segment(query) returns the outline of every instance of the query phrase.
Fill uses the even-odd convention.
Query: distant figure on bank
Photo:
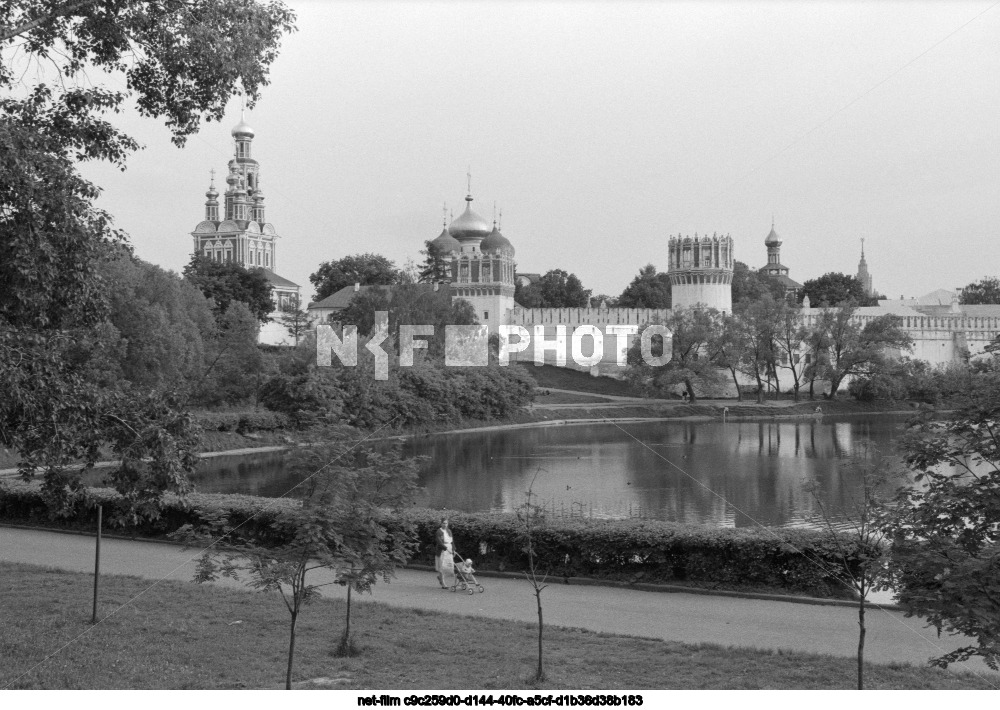
[[[449,521],[447,517],[443,517],[439,529],[435,532],[436,546],[435,568],[437,572],[437,578],[442,589],[448,588],[444,581],[444,574],[448,573],[450,577],[454,572],[454,561],[453,538],[449,526]]]

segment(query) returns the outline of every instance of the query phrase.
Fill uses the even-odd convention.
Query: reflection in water
[[[566,426],[436,436],[407,441],[406,452],[430,457],[421,474],[422,495],[418,505],[470,511],[510,511],[520,505],[537,471],[534,487],[538,503],[558,516],[638,517],[730,527],[767,526],[810,526],[819,509],[806,484],[818,483],[826,510],[849,510],[860,483],[856,473],[841,464],[870,443],[887,452],[903,417],[878,417],[770,422],[660,422]],[[281,453],[238,457],[221,457],[207,461],[197,479],[199,490],[281,496],[298,481],[284,472]]]

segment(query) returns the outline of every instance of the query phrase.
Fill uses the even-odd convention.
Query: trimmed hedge
[[[645,520],[582,520],[550,518],[534,531],[537,568],[559,578],[583,577],[637,583],[691,583],[707,587],[779,590],[820,597],[851,598],[851,591],[834,574],[845,566],[839,545],[822,531],[778,529],[723,529]],[[474,559],[478,570],[518,571],[527,569],[523,530],[514,514],[480,514],[450,513],[449,518],[457,553]],[[432,565],[435,547],[434,536],[442,511],[411,511],[421,544],[415,561]],[[839,542],[846,550],[859,550],[857,543],[846,537]],[[849,565],[856,565],[853,555]]]
[[[548,519],[535,532],[538,568],[557,578],[584,577],[633,583],[689,583],[697,586],[778,591],[824,597],[847,598],[852,594],[834,575],[844,564],[838,545],[825,532],[805,530],[720,529],[654,521]],[[514,514],[469,514],[410,508],[399,522],[415,526],[419,544],[413,562],[432,565],[435,551],[434,535],[442,515],[449,515],[457,552],[474,559],[477,569],[515,572],[527,569],[523,532]],[[118,528],[119,533],[145,537],[164,537],[187,523],[196,527],[221,521],[234,530],[232,541],[255,540],[264,544],[279,544],[273,525],[281,509],[299,505],[299,501],[224,494],[190,494],[185,503],[169,495],[159,519],[133,527]],[[113,507],[117,494],[111,489],[90,489],[92,503],[81,503],[72,519],[52,520],[35,483],[0,481],[0,520],[92,530],[96,522],[96,502]],[[847,537],[839,543],[851,551],[859,547]]]

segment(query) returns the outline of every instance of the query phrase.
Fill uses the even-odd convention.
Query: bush
[[[839,546],[823,531],[719,529],[654,521],[554,519],[534,531],[538,569],[560,577],[582,577],[629,582],[666,583],[682,581],[723,587],[777,589],[823,597],[849,597],[851,592],[826,571],[842,565]],[[457,552],[475,559],[478,569],[520,571],[528,568],[522,529],[514,514],[472,514],[456,513],[449,515]],[[416,525],[420,544],[417,561],[432,565],[435,547],[434,537],[442,512],[416,509],[409,514]],[[848,550],[857,549],[857,543],[845,537],[840,543]]]
[[[559,578],[583,577],[613,581],[655,583],[687,582],[703,586],[774,591],[840,598],[850,597],[850,592],[830,572],[842,564],[839,547],[824,531],[720,529],[652,521],[551,519],[534,531],[538,570]],[[185,503],[170,495],[158,519],[138,526],[122,528],[118,531],[137,536],[164,537],[184,526],[233,529],[229,541],[277,544],[271,524],[280,508],[299,505],[299,501],[218,494],[190,494]],[[514,514],[478,514],[449,513],[457,552],[475,560],[477,569],[520,572],[528,568],[522,529]],[[31,524],[54,524],[36,483],[0,482],[0,519]],[[443,512],[412,508],[387,526],[391,534],[411,523],[416,527],[419,545],[413,561],[433,565],[436,530]],[[57,525],[78,529],[94,529],[97,502],[114,507],[117,494],[109,489],[89,489],[88,501],[79,503],[71,519],[55,521]],[[858,543],[846,536],[840,543],[847,550],[858,550]]]
[[[288,428],[290,424],[289,418],[281,413],[269,411],[250,411],[246,412],[230,411],[221,411],[219,412],[199,412],[194,415],[195,423],[206,431],[237,432],[242,434],[257,431],[271,431]]]

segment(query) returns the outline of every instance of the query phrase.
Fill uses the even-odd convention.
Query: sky
[[[998,272],[1000,209],[1000,2],[638,2],[507,2],[288,2],[297,13],[298,32],[286,38],[260,102],[248,113],[268,216],[280,236],[277,273],[302,285],[306,300],[315,293],[308,279],[321,262],[363,252],[383,254],[402,266],[442,231],[442,204],[460,215],[470,171],[475,211],[489,220],[502,208],[502,232],[515,246],[518,271],[543,273],[557,267],[576,274],[593,293],[619,294],[645,263],[667,270],[667,239],[675,234],[731,234],[738,259],[758,268],[766,262],[764,239],[773,225],[783,240],[781,259],[799,283],[831,271],[856,274],[862,239],[875,288],[893,298],[958,287]],[[233,149],[230,130],[240,119],[240,102],[234,98],[224,122],[208,124],[180,150],[162,125],[129,112],[115,119],[146,147],[131,158],[126,172],[88,163],[83,172],[105,190],[100,202],[129,234],[138,257],[180,271],[193,248],[190,233],[202,218],[210,168],[222,176]]]

